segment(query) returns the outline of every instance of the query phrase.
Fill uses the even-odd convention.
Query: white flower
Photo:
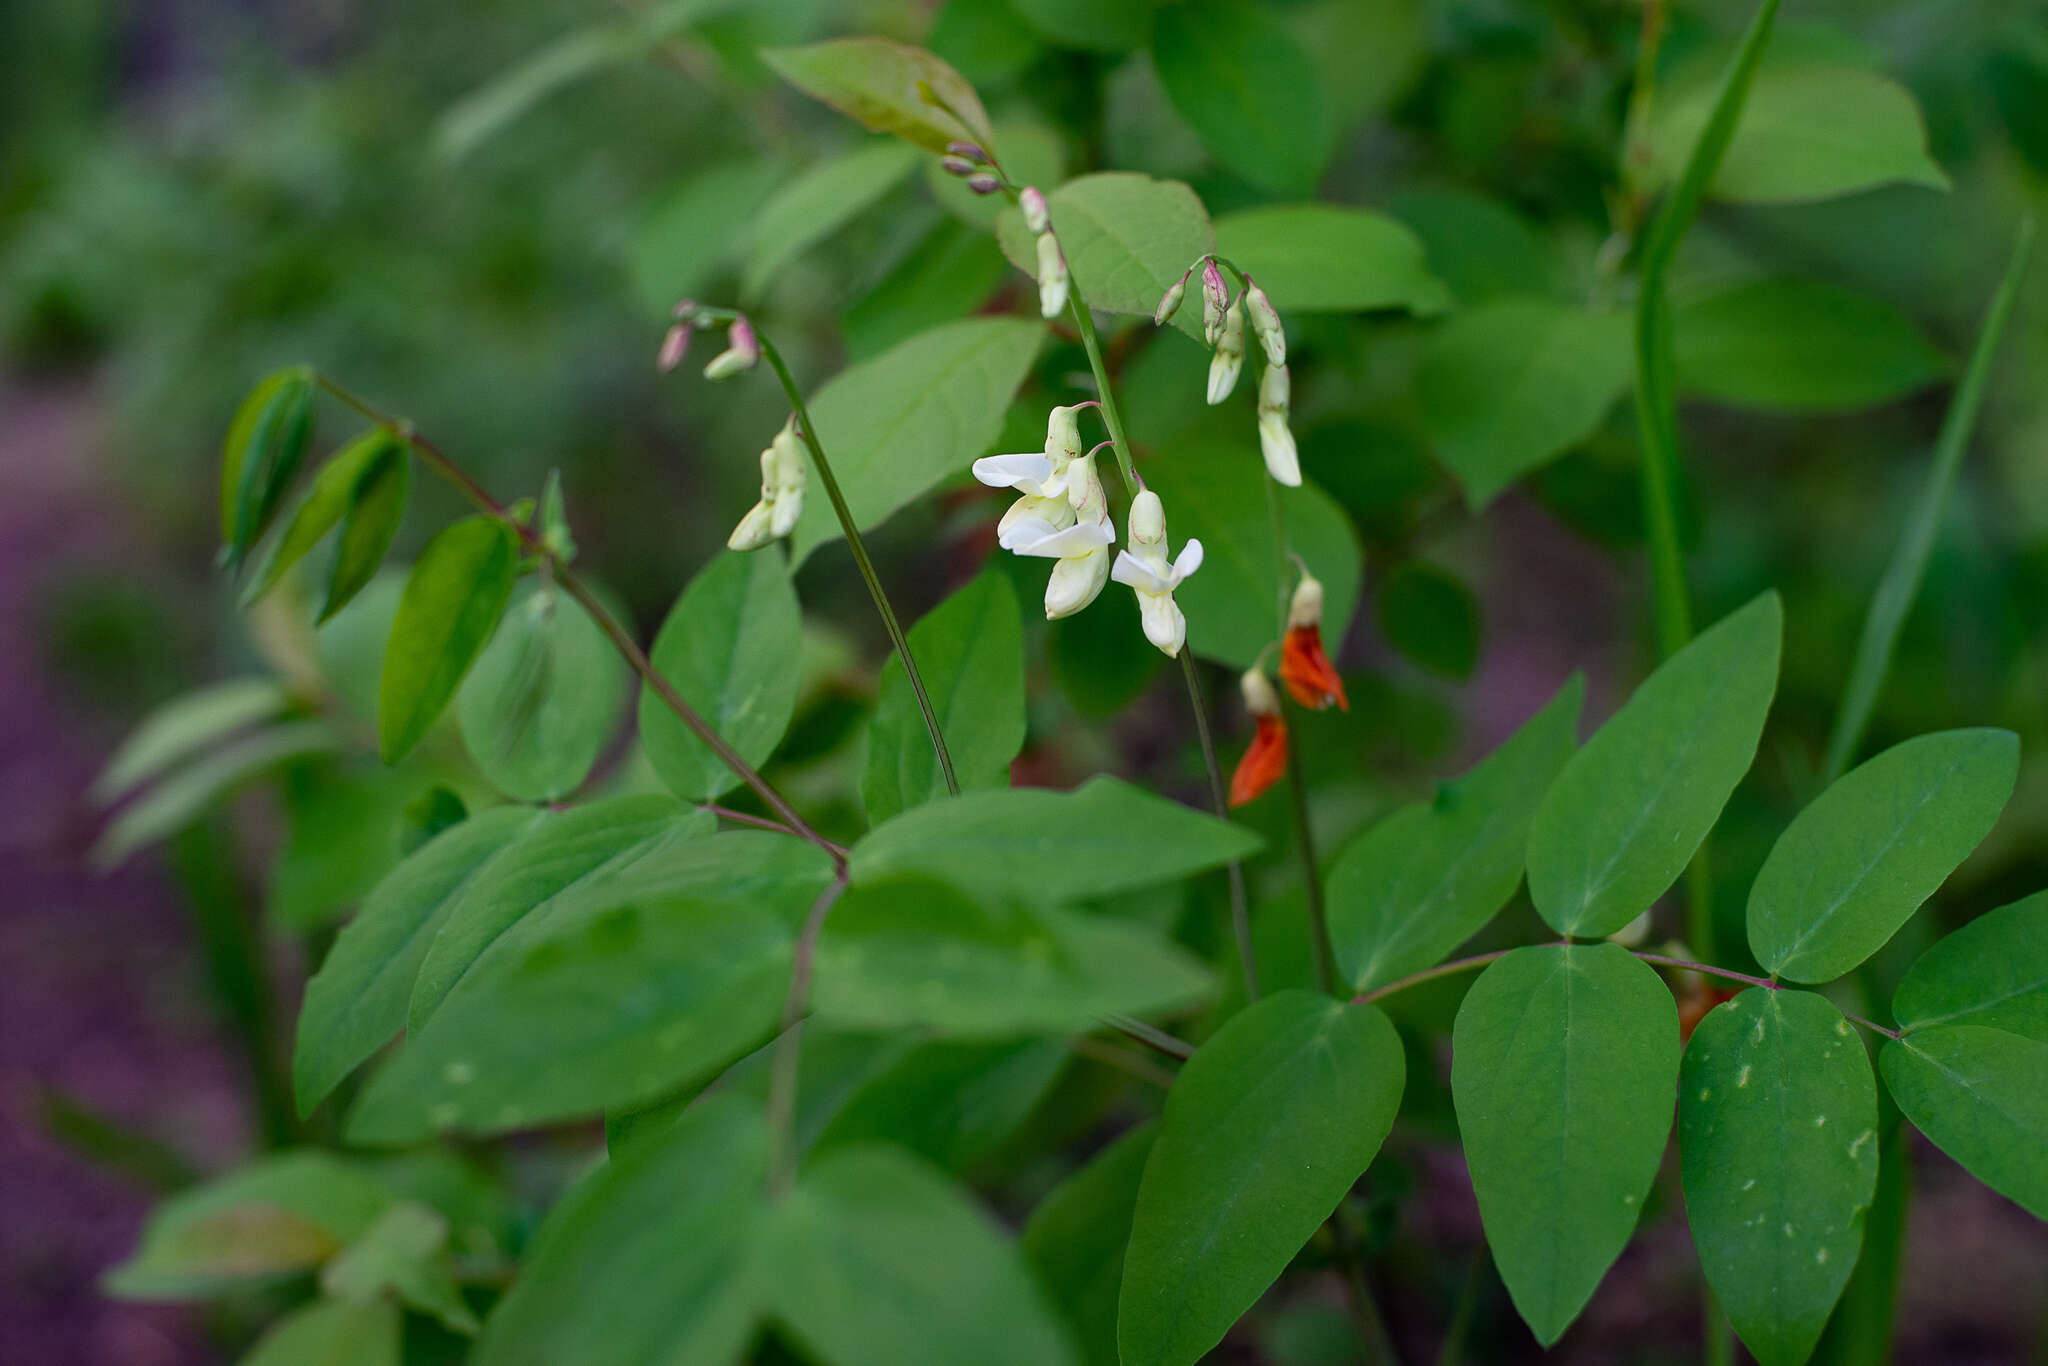
[[[1248,282],[1245,299],[1250,323],[1254,334],[1261,344],[1270,366],[1279,367],[1286,365],[1286,348],[1285,337],[1278,314],[1265,292],[1256,285]]]
[[[1050,412],[1044,451],[997,455],[977,459],[971,468],[976,479],[988,486],[1018,489],[1024,496],[1007,511],[999,526],[999,542],[1005,549],[1018,550],[1020,543],[1061,530],[1074,524],[1075,516],[1069,497],[1069,469],[1079,455],[1078,406],[1053,408]]]
[[[1128,524],[1128,547],[1118,553],[1111,575],[1118,581],[1133,588],[1137,594],[1146,638],[1170,657],[1176,656],[1185,643],[1186,619],[1172,597],[1175,589],[1200,568],[1204,552],[1199,540],[1189,539],[1176,560],[1167,559],[1167,536],[1162,504],[1157,494],[1148,489],[1140,492],[1132,501]]]
[[[1041,300],[1042,317],[1049,319],[1057,316],[1067,304],[1070,282],[1068,267],[1055,235],[1049,231],[1037,237],[1038,278]]]
[[[793,416],[761,455],[762,497],[744,516],[727,541],[730,548],[743,551],[756,549],[791,532],[800,518],[808,473]]]
[[[1224,314],[1208,377],[1207,402],[1211,405],[1221,404],[1230,394],[1236,385],[1245,355],[1245,309],[1241,297]]]
[[[1047,585],[1044,609],[1049,620],[1071,615],[1090,605],[1110,577],[1110,559],[1107,547],[1114,541],[1114,530],[1108,514],[1106,498],[1091,455],[1074,460],[1066,473],[1071,524],[1048,534],[1010,546],[1018,555],[1058,559]]]
[[[1302,481],[1296,444],[1289,425],[1291,381],[1287,367],[1269,364],[1262,377],[1258,408],[1258,425],[1262,454],[1269,473],[1280,484],[1291,487],[1299,486]]]

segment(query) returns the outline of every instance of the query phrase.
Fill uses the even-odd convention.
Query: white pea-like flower
[[[1057,559],[1046,589],[1045,611],[1048,621],[1072,615],[1090,604],[1106,584],[1110,571],[1109,545],[1114,541],[1114,528],[1107,510],[1107,500],[1090,454],[1074,460],[1067,471],[1067,495],[1074,523],[1039,539],[1012,547],[1020,555]]]
[[[760,500],[744,516],[727,541],[730,548],[742,551],[757,549],[789,533],[800,519],[808,473],[793,416],[761,454],[762,491]]]
[[[1262,455],[1269,473],[1280,484],[1291,487],[1299,486],[1302,481],[1296,442],[1289,424],[1291,381],[1286,366],[1269,365],[1262,376],[1258,408],[1258,426]]]
[[[1023,496],[1005,514],[998,528],[999,545],[1010,550],[1072,526],[1076,519],[1069,493],[1069,470],[1079,454],[1078,407],[1061,406],[1051,409],[1043,453],[1028,452],[982,457],[972,464],[973,477],[987,486],[1017,489]]]
[[[1055,235],[1048,231],[1037,237],[1038,278],[1042,317],[1049,319],[1054,318],[1066,307],[1070,288],[1070,278],[1065,258]]]
[[[1268,364],[1274,368],[1286,365],[1286,341],[1278,313],[1263,290],[1255,284],[1248,281],[1245,298],[1250,325],[1266,356]]]
[[[1235,388],[1244,360],[1246,347],[1244,302],[1241,298],[1224,313],[1208,376],[1207,402],[1211,405],[1221,404]]]
[[[1186,641],[1186,617],[1173,598],[1174,590],[1201,567],[1204,552],[1200,540],[1189,539],[1176,559],[1169,561],[1164,509],[1157,494],[1148,489],[1140,491],[1132,501],[1128,522],[1128,546],[1119,552],[1111,572],[1116,581],[1134,588],[1140,608],[1142,625],[1148,640],[1170,657],[1177,656]]]

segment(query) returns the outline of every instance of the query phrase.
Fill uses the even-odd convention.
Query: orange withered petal
[[[1276,715],[1260,715],[1255,718],[1256,730],[1253,740],[1238,764],[1232,778],[1229,803],[1233,807],[1242,806],[1258,798],[1285,774],[1288,756],[1288,743],[1285,723]]]
[[[1326,710],[1333,702],[1348,713],[1348,702],[1341,679],[1325,652],[1318,624],[1290,626],[1283,636],[1279,674],[1288,691],[1301,705],[1316,710]]]

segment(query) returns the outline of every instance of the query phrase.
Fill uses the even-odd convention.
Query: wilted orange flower
[[[1289,626],[1282,640],[1280,677],[1294,699],[1302,705],[1317,710],[1326,709],[1333,703],[1348,712],[1348,702],[1341,679],[1328,657],[1322,642],[1319,624]]]
[[[1280,713],[1279,700],[1261,668],[1255,666],[1243,675],[1240,682],[1245,706],[1255,719],[1255,736],[1233,774],[1229,802],[1232,807],[1244,805],[1258,798],[1285,774],[1288,755],[1287,731]]]

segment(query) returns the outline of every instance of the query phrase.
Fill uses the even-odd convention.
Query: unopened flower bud
[[[1289,629],[1320,625],[1324,604],[1324,590],[1318,579],[1304,571],[1290,601],[1288,619]]]
[[[677,301],[672,307],[672,316],[675,320],[682,321],[689,320],[697,310],[698,305],[694,299],[684,298]]]
[[[1204,340],[1210,347],[1215,347],[1221,338],[1228,298],[1221,272],[1213,259],[1206,259],[1203,264],[1204,320]]]
[[[965,182],[968,188],[977,195],[985,196],[997,192],[1001,187],[1001,182],[993,175],[983,172],[969,176]]]
[[[951,155],[963,158],[978,163],[984,163],[988,160],[987,153],[978,143],[965,140],[955,140],[947,144],[946,152]]]
[[[1235,388],[1245,355],[1245,319],[1243,301],[1239,300],[1226,311],[1211,363],[1208,380],[1207,401],[1211,406],[1224,402]]]
[[[1189,275],[1185,274],[1165,292],[1155,310],[1154,318],[1155,326],[1162,326],[1175,315],[1183,299]]]
[[[752,551],[768,544],[774,539],[772,531],[772,510],[767,503],[756,503],[747,513],[729,536],[728,547],[737,551]]]
[[[1262,668],[1254,667],[1243,674],[1240,681],[1241,691],[1246,711],[1254,717],[1276,715],[1281,710],[1277,693]]]
[[[1268,365],[1262,376],[1258,408],[1258,427],[1262,456],[1270,475],[1283,486],[1296,487],[1302,483],[1297,446],[1289,425],[1290,375],[1285,366]]]
[[[1042,317],[1049,319],[1055,317],[1066,307],[1069,291],[1069,277],[1067,265],[1056,236],[1049,232],[1043,232],[1037,239],[1038,277]]]
[[[752,368],[759,362],[760,352],[758,341],[751,326],[744,317],[737,317],[728,327],[727,348],[706,365],[704,377],[715,382]]]
[[[1265,353],[1269,366],[1282,368],[1286,363],[1286,345],[1284,332],[1278,315],[1265,292],[1256,285],[1248,282],[1245,299],[1251,326]]]
[[[1028,186],[1020,192],[1019,203],[1027,226],[1034,235],[1044,235],[1050,229],[1049,209],[1045,198],[1036,187]]]
[[[669,373],[678,367],[685,357],[690,339],[690,327],[685,323],[676,323],[671,326],[664,335],[658,355],[658,370],[662,373]]]
[[[1049,412],[1044,454],[1056,464],[1077,459],[1081,454],[1078,420],[1080,405],[1056,406]]]
[[[940,164],[944,171],[954,176],[964,178],[975,174],[978,168],[977,163],[960,157],[948,156],[941,159]]]

